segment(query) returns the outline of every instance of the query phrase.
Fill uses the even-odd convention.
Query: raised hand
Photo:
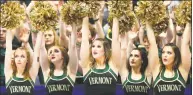
[[[167,6],[169,6],[170,5],[172,1],[168,0],[166,0],[165,2],[164,0],[164,5]]]
[[[184,28],[180,26],[176,26],[176,32],[178,33],[182,31],[183,29],[184,31]]]
[[[29,16],[29,14],[30,12],[32,8],[32,7],[36,4],[34,3],[38,1],[31,1],[29,5],[27,6],[26,11]]]
[[[135,40],[133,39],[137,38],[138,34],[138,32],[129,31],[128,36],[130,41],[131,40]]]
[[[19,35],[19,39],[23,42],[25,43],[28,42],[29,37],[30,33],[29,29],[28,28],[27,29],[25,25],[24,27],[20,29]]]
[[[99,22],[102,24],[102,20],[104,15],[104,10],[106,2],[104,1],[97,1],[100,3],[100,7],[97,17],[98,20],[99,18]]]
[[[24,24],[24,27],[20,28],[19,35],[19,40],[20,40],[25,43],[28,42],[29,36],[30,35],[29,26],[26,24]]]
[[[122,49],[126,50],[128,45],[128,32],[122,34],[118,37],[120,37],[121,45],[121,49]]]
[[[105,7],[106,2],[104,1],[99,1],[100,5],[99,13],[104,13],[103,12]],[[101,15],[102,15],[103,14],[101,14]]]

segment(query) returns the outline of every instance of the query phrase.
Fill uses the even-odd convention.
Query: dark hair
[[[95,64],[96,60],[93,58],[91,50],[92,50],[92,46],[95,41],[99,41],[103,43],[104,51],[105,58],[105,62],[106,64],[109,60],[111,56],[111,50],[109,42],[105,39],[103,38],[99,38],[95,39],[92,43],[90,47],[90,58],[89,58],[91,62],[90,66],[93,67]]]
[[[170,46],[172,49],[175,55],[174,60],[174,64],[172,68],[174,69],[178,69],[178,68],[181,63],[181,54],[179,48],[173,43],[169,43],[165,45],[162,49],[163,52],[164,47],[166,46]],[[165,68],[165,66],[162,61],[162,52],[161,54],[161,69],[164,68]]]
[[[139,51],[141,56],[142,62],[140,70],[141,73],[144,73],[148,65],[148,61],[147,54],[145,48],[135,48],[131,51],[136,50],[138,50]],[[130,55],[129,58],[127,60],[127,68],[129,71],[130,73],[131,71],[131,67],[129,61]]]
[[[67,72],[67,68],[69,61],[69,56],[66,49],[60,46],[56,46],[59,47],[60,51],[61,50],[63,58],[63,70],[65,74]],[[50,71],[49,75],[52,76],[53,76],[53,75],[55,68],[54,64],[50,61]],[[52,45],[52,47],[53,47],[53,46]]]

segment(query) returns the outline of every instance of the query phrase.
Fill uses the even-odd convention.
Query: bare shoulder
[[[6,74],[5,75],[5,82],[7,83],[10,79],[12,76],[13,71],[12,73],[12,71]]]
[[[187,81],[189,72],[186,70],[181,66],[180,65],[178,69],[182,76],[185,81]]]
[[[47,69],[47,70],[43,72],[44,80],[45,83],[47,79],[48,79],[50,71],[50,69]]]
[[[152,73],[148,73],[150,74],[145,75],[149,84],[151,85],[151,84],[153,77]]]
[[[68,68],[67,70],[67,75],[73,80],[74,84],[76,79],[76,74],[70,72]]]
[[[81,67],[83,71],[83,76],[87,74],[86,73],[92,68],[90,67],[92,66],[88,65],[92,63],[88,60],[83,62],[87,62],[85,63],[81,63],[81,60],[80,63]],[[85,64],[86,64],[86,65],[85,66]]]
[[[109,64],[109,67],[114,71],[117,76],[118,74],[118,67],[116,67],[111,59],[110,59],[107,64]]]

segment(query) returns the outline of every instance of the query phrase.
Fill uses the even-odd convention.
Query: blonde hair
[[[59,37],[56,31],[54,30],[49,30],[53,33],[54,39],[54,41],[52,45],[55,46],[53,45],[57,45],[58,47],[59,43]],[[46,48],[47,50],[52,46],[47,46],[46,44]]]
[[[98,38],[94,40],[91,45],[90,49],[90,53],[89,57],[90,55],[89,59],[91,63],[89,63],[90,68],[91,67],[94,67],[96,63],[96,62],[95,58],[93,58],[91,50],[92,50],[92,45],[94,42],[95,41],[99,41],[103,44],[104,50],[104,54],[105,52],[104,57],[105,55],[105,61],[104,59],[105,64],[108,64],[108,62],[111,56],[111,48],[109,43],[106,39],[102,38]]]

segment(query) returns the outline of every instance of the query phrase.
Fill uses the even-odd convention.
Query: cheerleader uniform
[[[104,69],[101,69],[91,68],[84,77],[84,80],[85,92],[86,95],[115,95],[116,93],[116,88],[117,76],[114,72],[109,66],[107,63]]]
[[[133,80],[131,77],[131,76],[132,75],[130,71],[129,74],[127,78],[124,82],[123,85],[124,95],[148,95],[148,91],[150,90],[150,86],[147,80],[147,79],[143,73],[141,79],[137,80]]]
[[[178,69],[174,70],[174,74],[175,73],[174,77],[170,78],[166,78],[164,75],[165,71],[165,68],[163,69],[162,70],[156,78],[156,80],[154,82],[153,86],[155,95],[184,95],[185,87],[186,87],[185,82],[185,81],[182,76]]]
[[[6,87],[8,95],[33,95],[34,86],[34,82],[30,79],[19,78],[15,76],[11,77],[9,81],[6,83]]]
[[[47,95],[72,95],[73,88],[74,86],[74,82],[69,76],[69,75],[64,74],[60,76],[52,76],[48,78],[45,85],[46,89],[49,94]]]

